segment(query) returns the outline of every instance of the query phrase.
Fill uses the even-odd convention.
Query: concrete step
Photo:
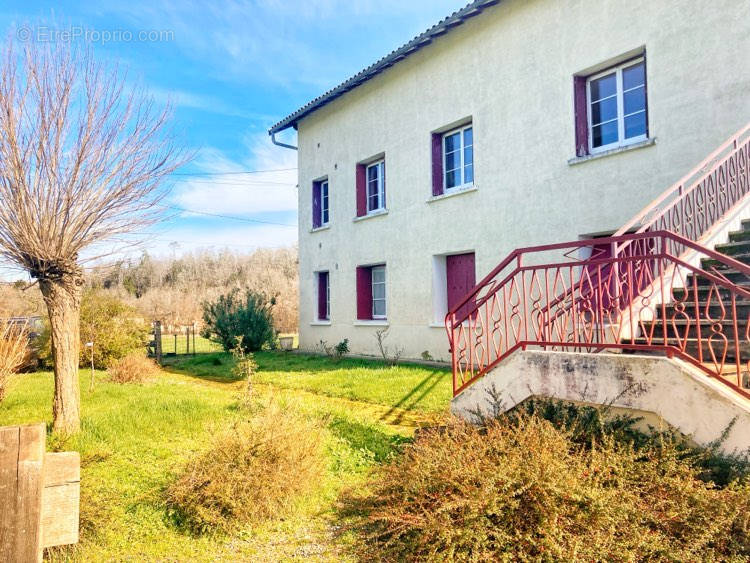
[[[731,301],[731,294],[730,290],[723,287],[717,286],[711,297],[712,300],[721,299],[726,307]],[[689,287],[688,289],[682,288],[673,288],[672,293],[676,299],[682,299],[686,290],[688,293],[688,300],[692,301],[694,293],[693,287]],[[702,285],[698,284],[697,293],[699,301],[707,301],[712,288],[708,285]],[[750,289],[742,283],[741,286],[746,289]],[[743,296],[740,301],[745,299]]]
[[[750,241],[750,227],[739,231],[729,232],[729,242]]]
[[[679,335],[680,339],[684,339],[687,331],[687,338],[697,338],[698,334],[698,324],[694,320],[676,319],[674,320],[668,319],[666,325],[667,338],[677,337]],[[714,333],[712,329],[721,325],[722,332],[730,342],[734,340],[734,331],[732,319],[726,319],[721,321],[717,320],[712,322],[707,320],[701,320],[700,325],[700,333],[702,338],[706,338]],[[653,324],[653,333],[654,338],[663,338],[665,327],[663,321],[658,321]],[[738,321],[738,336],[740,340],[744,339],[747,321]],[[647,331],[651,332],[650,327]]]
[[[750,253],[750,241],[740,241],[736,242],[731,242],[719,244],[714,247],[714,250],[719,253],[724,254],[731,256]]]
[[[717,268],[718,270],[727,269],[731,269],[731,267],[724,262],[711,258],[705,258],[701,260],[701,268],[707,271],[710,271],[710,268]],[[745,264],[750,265],[750,253],[745,254],[737,254],[730,257],[734,259]]]
[[[700,300],[697,305],[701,317],[706,316],[707,306],[708,308],[708,316],[715,319],[722,317],[722,307],[715,298],[709,303],[705,300]],[[735,314],[738,318],[743,320],[750,319],[750,301],[746,300],[738,300],[735,305],[736,310]],[[695,316],[696,305],[691,299],[684,303],[684,309],[686,313],[692,317]],[[676,311],[674,303],[670,303],[666,307],[667,318],[671,318]],[[724,304],[724,315],[728,317],[731,313],[731,301],[727,300]]]
[[[732,268],[727,268],[719,271],[720,275],[735,284],[750,287],[750,275]],[[714,282],[705,276],[697,276],[699,286],[710,285]],[[692,286],[692,281],[695,276],[691,274],[687,276],[688,283]]]
[[[685,348],[686,353],[697,359],[698,357],[698,342],[696,338],[688,338]],[[708,363],[713,362],[710,349],[709,340],[702,335],[701,341],[701,345],[703,353],[703,361]],[[720,361],[723,354],[723,342],[721,338],[716,337],[710,341],[718,361]],[[740,341],[740,356],[743,361],[750,355],[750,342],[744,341]],[[736,355],[734,345],[730,340],[727,346],[726,363],[734,362]],[[680,342],[675,338],[668,338],[667,343],[676,347],[680,348]],[[642,337],[634,340],[636,344],[647,345],[646,339]],[[655,338],[652,342],[652,345],[662,345],[664,340]]]

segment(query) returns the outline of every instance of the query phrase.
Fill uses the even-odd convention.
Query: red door
[[[458,305],[476,285],[475,272],[475,255],[474,252],[456,255],[451,255],[446,257],[446,268],[447,290],[448,311],[452,311],[454,307]],[[470,301],[457,312],[457,318],[461,319],[473,309],[473,301]]]

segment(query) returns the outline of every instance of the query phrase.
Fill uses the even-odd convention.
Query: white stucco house
[[[443,317],[471,288],[515,248],[611,234],[750,119],[750,1],[687,2],[675,0],[476,0],[335,88],[308,103],[272,127],[272,136],[290,127],[297,130],[299,163],[300,348],[314,350],[321,339],[333,344],[347,338],[353,354],[377,354],[376,329],[389,326],[389,344],[404,349],[404,358],[420,358],[425,351],[436,360],[451,360]]]

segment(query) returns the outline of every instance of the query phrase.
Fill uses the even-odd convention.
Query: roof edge
[[[498,4],[501,0],[475,0],[463,8],[453,13],[403,45],[337,86],[309,102],[271,127],[268,131],[269,135],[282,131],[290,127],[296,127],[300,120],[321,108],[347,92],[357,87],[431,43],[434,39],[447,33],[453,28],[463,24],[467,20],[482,13],[485,8]]]

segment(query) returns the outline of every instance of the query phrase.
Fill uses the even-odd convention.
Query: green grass
[[[143,385],[119,385],[108,382],[104,373],[98,372],[96,390],[88,392],[88,371],[81,370],[82,431],[64,443],[51,436],[47,447],[82,453],[81,540],[76,548],[54,549],[50,554],[55,560],[188,560],[195,561],[286,560],[304,556],[333,561],[345,559],[340,549],[348,537],[336,535],[336,500],[343,488],[360,486],[370,469],[390,458],[408,438],[416,425],[432,421],[437,414],[446,410],[450,393],[449,376],[445,371],[409,366],[389,368],[375,362],[347,360],[336,363],[324,358],[269,352],[256,355],[260,366],[254,396],[258,402],[273,400],[321,420],[326,428],[327,473],[316,492],[301,499],[290,516],[228,536],[193,536],[174,519],[164,502],[164,491],[193,455],[208,448],[214,436],[240,417],[250,416],[238,405],[246,384],[231,376],[231,357],[221,353],[171,358],[169,371]],[[0,409],[0,426],[51,420],[53,382],[50,372],[18,375]]]
[[[187,335],[183,334],[172,335],[170,334],[162,334],[162,354],[171,354],[176,352],[179,354],[187,354],[188,346]],[[194,340],[191,335],[189,346],[191,355],[194,352],[198,354],[216,352],[221,351],[221,346],[210,340],[196,334]]]
[[[452,391],[451,373],[448,369],[409,365],[389,366],[377,361],[354,359],[343,359],[336,363],[326,357],[289,353],[260,352],[254,354],[260,370],[255,382],[291,390],[303,390],[322,395],[388,406],[405,410],[432,413],[443,412],[450,400]],[[171,361],[170,365],[175,369],[217,381],[232,381],[232,358],[229,354],[216,353]]]

